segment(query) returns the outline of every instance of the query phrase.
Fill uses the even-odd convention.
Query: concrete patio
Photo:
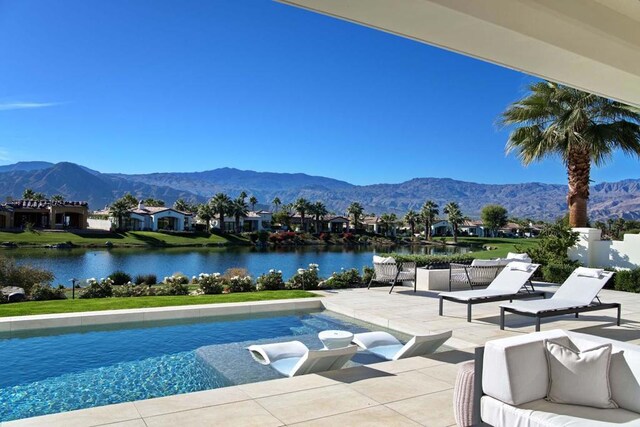
[[[491,339],[533,332],[533,320],[507,314],[506,331],[499,330],[499,303],[475,305],[472,323],[466,323],[466,305],[445,302],[443,318],[438,315],[438,298],[435,292],[414,292],[402,286],[389,296],[388,288],[360,289],[323,292],[322,302],[327,309],[379,325],[411,334],[453,329],[453,337],[446,345],[451,349],[426,357],[419,357],[297,377],[88,409],[3,423],[1,427],[34,426],[61,426],[68,427],[91,426],[134,427],[239,425],[368,425],[400,426],[405,425],[444,426],[454,425],[452,400],[457,364],[473,357],[473,349]],[[615,310],[586,313],[577,319],[570,315],[544,320],[541,329],[569,329],[633,343],[640,344],[640,295],[605,290],[601,292],[601,300],[622,302],[622,326],[615,326]]]

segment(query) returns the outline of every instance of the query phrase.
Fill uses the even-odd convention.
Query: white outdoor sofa
[[[490,341],[476,350],[473,407],[473,425],[484,425],[513,427],[588,426],[616,426],[623,427],[640,426],[640,346],[590,335],[562,330],[551,330]],[[553,403],[545,399],[549,390],[550,370],[544,343],[545,339],[568,346],[575,346],[577,350],[583,351],[611,343],[612,349],[609,364],[609,395],[619,408],[605,409],[582,405]],[[595,390],[586,385],[571,391],[580,398]]]

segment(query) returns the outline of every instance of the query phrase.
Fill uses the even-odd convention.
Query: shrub
[[[219,273],[215,273],[211,274],[201,273],[193,282],[198,284],[203,294],[221,294],[224,290],[224,280]]]
[[[318,264],[309,264],[309,268],[305,269],[301,268],[297,270],[297,273],[288,280],[285,285],[287,289],[299,289],[312,290],[318,288],[318,284],[320,280],[318,273]]]
[[[51,283],[54,279],[54,274],[50,271],[25,265],[17,266],[14,260],[4,256],[0,256],[0,287],[9,286],[14,286],[23,288],[26,294],[29,295],[33,286],[37,283],[44,284]]]
[[[113,297],[133,297],[152,296],[156,296],[156,289],[150,286],[141,285],[129,283],[113,288]]]
[[[137,285],[145,284],[150,286],[153,285],[157,284],[157,276],[154,274],[140,274],[135,277],[134,282]]]
[[[538,241],[538,245],[529,249],[529,253],[533,261],[542,265],[559,264],[570,264],[567,254],[567,250],[576,244],[579,238],[579,233],[575,232],[569,227],[560,223],[556,223],[544,227],[540,234]]]
[[[252,277],[248,276],[234,276],[227,280],[228,291],[233,293],[240,292],[250,292],[255,290],[255,286],[252,281]]]
[[[346,232],[342,234],[342,237],[345,242],[353,242],[355,239],[355,235],[349,232]]]
[[[321,283],[321,288],[338,289],[344,288],[359,287],[362,283],[362,279],[357,269],[353,268],[348,270],[342,270],[341,272],[337,273],[334,272],[328,279]]]
[[[269,290],[279,290],[284,289],[285,285],[282,275],[282,271],[277,271],[273,269],[269,271],[269,272],[258,277],[256,281],[256,287],[258,291]]]
[[[541,270],[543,279],[548,282],[554,283],[561,284],[566,280],[575,269],[577,265],[576,263],[563,263],[553,264],[554,263],[543,266]]]
[[[112,285],[117,286],[122,286],[132,281],[131,276],[125,272],[120,270],[117,270],[112,273],[107,277],[112,280]]]
[[[387,254],[379,254],[383,257],[393,257],[398,262],[415,262],[418,267],[437,268],[449,268],[449,263],[454,263],[469,264],[474,258],[472,254],[435,255],[404,254],[389,253]]]
[[[365,284],[369,284],[372,279],[374,275],[374,268],[372,267],[365,266],[363,268],[362,283]]]
[[[614,288],[617,290],[638,293],[640,292],[640,268],[632,270],[617,271],[614,277]]]
[[[31,290],[31,299],[36,301],[53,300],[57,300],[66,299],[65,291],[63,286],[61,284],[58,288],[54,288],[48,284],[35,284]]]
[[[266,243],[268,241],[270,233],[264,230],[263,230],[258,232],[258,241],[262,244]]]
[[[87,285],[82,291],[78,297],[82,299],[95,298],[102,298],[111,297],[113,294],[112,281],[108,278],[104,278],[99,281],[93,278],[87,280]]]
[[[189,290],[188,285],[179,281],[170,281],[166,282],[156,290],[156,295],[166,296],[189,295]]]
[[[240,277],[244,277],[249,276],[249,273],[247,269],[243,268],[234,267],[228,269],[223,273],[222,277],[227,280],[229,280],[233,277],[239,276]]]
[[[171,280],[174,282],[186,285],[187,284],[189,283],[189,278],[185,275],[184,274],[179,272],[175,272],[171,277],[170,275]]]

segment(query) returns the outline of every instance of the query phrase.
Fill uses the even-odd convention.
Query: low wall
[[[609,267],[621,269],[631,269],[640,268],[640,234],[625,234],[622,241],[601,240],[601,229],[585,228],[574,228],[580,234],[580,238],[576,246],[568,251],[569,258],[579,261],[585,265],[591,267]]]
[[[89,218],[88,221],[88,228],[91,229],[104,230],[108,231],[111,229],[112,225],[111,221],[109,220],[93,219]]]

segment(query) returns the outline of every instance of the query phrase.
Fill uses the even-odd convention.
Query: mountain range
[[[342,214],[353,201],[361,202],[366,212],[403,214],[410,209],[419,210],[424,201],[432,199],[442,206],[450,201],[458,202],[464,214],[472,218],[478,218],[482,207],[488,203],[499,204],[508,209],[509,216],[551,220],[566,214],[566,185],[535,183],[507,184],[484,184],[454,180],[449,178],[417,178],[398,184],[355,185],[331,178],[301,174],[246,171],[230,168],[223,168],[200,172],[188,172],[139,174],[102,173],[70,162],[54,163],[37,161],[0,166],[0,196],[19,198],[26,187],[48,195],[61,194],[67,199],[88,201],[91,209],[101,209],[117,198],[128,192],[139,198],[159,198],[170,204],[180,198],[194,202],[204,202],[219,191],[235,197],[243,190],[259,200],[258,208],[269,208],[274,197],[278,197],[284,203],[289,203],[300,197],[313,201],[322,201],[330,211]],[[593,220],[621,216],[628,219],[640,219],[640,179],[628,179],[622,181],[592,185],[589,203],[589,216]]]

